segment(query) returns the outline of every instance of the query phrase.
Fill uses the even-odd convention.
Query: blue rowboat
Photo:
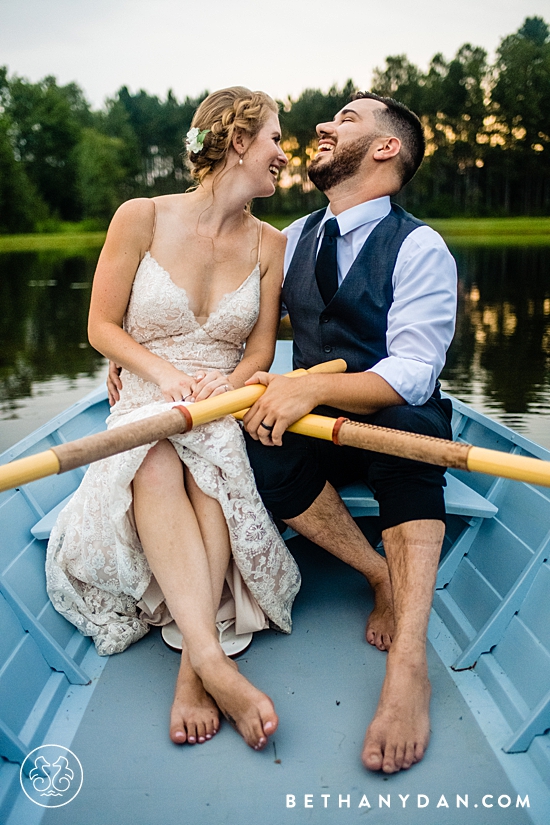
[[[274,699],[281,726],[263,753],[252,752],[226,723],[211,743],[176,747],[168,738],[168,715],[179,657],[164,645],[156,629],[121,655],[100,659],[89,641],[52,609],[45,591],[44,557],[47,538],[58,511],[80,483],[82,469],[64,475],[43,479],[0,495],[0,821],[6,825],[146,825],[150,823],[214,825],[362,822],[383,823],[549,825],[550,809],[550,490],[523,483],[455,471],[447,473],[446,501],[448,524],[429,631],[429,657],[432,686],[432,741],[423,761],[408,771],[389,776],[365,772],[359,758],[364,731],[374,711],[384,673],[385,655],[364,642],[364,624],[372,596],[362,576],[299,537],[287,536],[303,573],[303,586],[295,604],[293,633],[288,637],[271,630],[260,633],[238,663],[243,672]],[[108,410],[106,393],[101,387],[0,456],[0,464],[103,429]],[[453,399],[455,439],[502,451],[550,460],[550,452]],[[368,536],[376,535],[377,504],[368,488],[356,484],[342,490],[345,502]],[[273,371],[286,372],[290,361],[290,342],[279,342]]]

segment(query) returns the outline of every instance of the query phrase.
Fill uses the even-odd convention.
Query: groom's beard
[[[368,135],[358,140],[350,146],[340,151],[336,145],[330,160],[316,164],[315,159],[311,164],[308,170],[308,177],[320,191],[324,192],[331,189],[357,173],[366,154],[376,136]]]

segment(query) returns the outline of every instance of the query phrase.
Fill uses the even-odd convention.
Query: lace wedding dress
[[[171,620],[140,544],[133,517],[131,482],[152,444],[95,463],[89,468],[78,491],[60,515],[49,539],[46,566],[48,592],[54,607],[93,641],[100,656],[120,652],[146,634],[151,624],[163,624]],[[188,467],[201,491],[219,501],[228,525],[233,561],[227,579],[237,603],[237,626],[240,608],[260,619],[252,629],[260,629],[269,623],[285,632],[291,632],[291,606],[300,584],[299,570],[260,500],[249,464],[239,423],[230,416],[170,438],[181,460]],[[194,316],[185,291],[173,282],[168,272],[147,252],[137,271],[123,327],[136,341],[190,375],[200,368],[231,373],[242,356],[244,342],[252,330],[259,313],[260,263],[236,291],[226,294],[202,326]],[[106,423],[110,429],[170,409],[157,386],[126,371],[122,371],[123,390]],[[185,553],[185,535],[181,550]]]

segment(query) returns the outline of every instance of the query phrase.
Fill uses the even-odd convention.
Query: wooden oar
[[[43,453],[15,461],[0,468],[0,492],[46,476],[64,472],[108,456],[179,433],[187,432],[195,425],[201,424],[231,413],[241,419],[246,411],[266,390],[261,384],[242,388],[187,407],[178,406],[164,413],[53,448]],[[356,422],[343,418],[336,419],[309,413],[287,429],[292,432],[332,441],[337,444],[398,456],[440,466],[487,474],[550,487],[550,462],[523,456],[519,456],[469,445]],[[334,361],[312,367],[309,372],[344,372],[346,362]],[[287,375],[303,375],[306,370],[298,370]]]
[[[354,447],[456,469],[482,473],[543,486],[550,487],[550,462],[474,446],[469,444],[450,441],[352,421],[343,417],[336,419],[309,413],[288,428],[289,431],[326,440],[332,440],[335,444]]]
[[[54,447],[44,452],[17,460],[0,467],[0,492],[16,487],[47,476],[62,473],[112,455],[180,433],[188,432],[193,427],[249,407],[255,403],[265,391],[266,387],[259,384],[236,389],[188,406],[176,406],[163,413]],[[341,358],[314,366],[308,370],[297,370],[287,375],[297,376],[312,372],[333,373],[346,371],[346,363]]]

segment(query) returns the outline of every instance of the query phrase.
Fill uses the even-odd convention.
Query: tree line
[[[420,171],[399,197],[400,202],[420,217],[538,215],[550,213],[550,27],[541,17],[527,18],[518,31],[502,39],[492,64],[485,50],[465,43],[450,61],[437,53],[424,72],[402,55],[387,57],[385,66],[374,70],[371,91],[402,101],[421,117],[427,140],[427,154]],[[179,102],[170,90],[165,101],[142,90],[133,95],[125,85],[98,111],[93,111],[77,83],[60,86],[53,76],[36,83],[9,74],[6,67],[0,69],[0,232],[53,231],[64,221],[81,222],[84,228],[103,228],[118,205],[127,198],[185,191],[191,183],[183,155],[183,142],[194,112],[206,93]],[[255,203],[256,213],[304,213],[325,202],[307,179],[307,165],[315,150],[315,124],[331,119],[357,88],[351,79],[341,88],[307,89],[297,98],[281,102],[283,148],[290,160],[273,199]]]

